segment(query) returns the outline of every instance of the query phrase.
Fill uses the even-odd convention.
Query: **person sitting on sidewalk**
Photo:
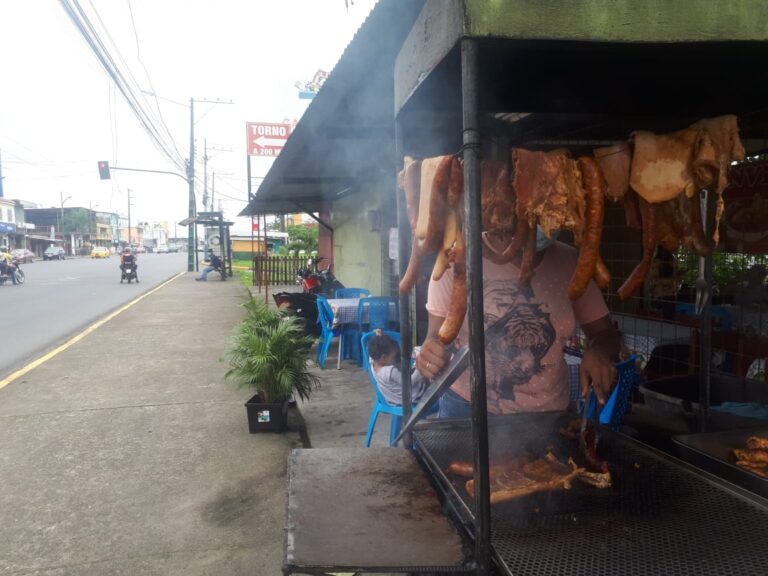
[[[203,270],[201,276],[196,278],[197,281],[207,281],[207,275],[211,272],[221,268],[221,259],[217,256],[211,250],[210,255],[209,264]]]
[[[402,404],[402,375],[399,368],[400,358],[400,348],[394,340],[376,329],[376,335],[371,338],[368,343],[368,352],[371,359],[372,369],[382,395],[389,404],[398,406]],[[412,402],[417,402],[426,390],[428,383],[418,370],[414,370],[411,377],[411,386]]]

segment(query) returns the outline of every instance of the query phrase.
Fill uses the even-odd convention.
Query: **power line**
[[[174,165],[183,170],[185,166],[184,159],[180,158],[177,152],[169,147],[143,106],[134,89],[131,85],[130,80],[135,81],[129,71],[128,78],[123,73],[113,57],[77,0],[58,0],[101,64],[118,88],[136,117],[155,145]],[[101,21],[98,13],[94,10],[97,18]]]
[[[147,81],[153,94],[156,93],[149,73],[140,55],[140,47],[138,35],[136,28],[132,6],[131,0],[127,0],[127,4],[131,19],[131,23],[134,35],[136,46],[136,53],[137,59],[144,70]],[[175,141],[171,133],[166,124],[157,100],[157,96],[155,94],[155,102],[158,115],[161,123],[165,129],[166,133],[170,139],[173,146],[177,154],[181,156]]]

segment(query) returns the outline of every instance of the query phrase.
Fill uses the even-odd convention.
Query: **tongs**
[[[589,459],[591,451],[596,455],[596,451],[599,440],[599,412],[594,388],[590,386],[586,397],[580,399],[578,409],[581,414],[581,423],[579,437],[579,443],[580,451]],[[594,445],[590,447],[587,440],[587,435],[589,431],[589,419],[593,420],[592,430],[594,435]]]

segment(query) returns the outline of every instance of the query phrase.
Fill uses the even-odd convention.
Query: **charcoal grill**
[[[762,427],[696,434],[673,436],[680,457],[690,463],[768,499],[768,479],[762,477],[736,465],[733,450],[737,448],[744,448],[748,438],[753,435],[762,436],[768,436],[768,428]]]
[[[734,575],[755,576],[768,574],[768,501],[621,435],[606,430],[601,433],[600,456],[610,462],[614,485],[608,489],[599,489],[576,482],[571,490],[536,494],[491,508],[491,553],[499,571],[505,574],[558,576],[616,574],[631,576],[663,575],[708,576]],[[419,423],[413,432],[417,451],[446,497],[457,504],[458,524],[467,526],[471,538],[475,503],[464,490],[465,479],[445,473],[451,460],[472,460],[471,430],[468,419]],[[531,454],[543,454],[550,447],[560,459],[576,452],[575,441],[561,437],[556,431],[569,420],[566,415],[548,414],[492,418],[489,424],[491,462],[502,446],[518,446]]]

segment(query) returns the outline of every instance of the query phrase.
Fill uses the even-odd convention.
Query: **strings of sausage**
[[[588,157],[582,157],[578,159],[578,164],[582,174],[584,187],[586,194],[586,211],[584,232],[581,243],[577,265],[569,285],[569,296],[570,300],[576,300],[582,296],[586,290],[590,281],[596,276],[603,225],[604,213],[604,199],[606,191],[606,184],[601,170],[595,159]],[[601,259],[601,276],[607,275],[610,281],[610,273],[602,269],[605,266]]]

